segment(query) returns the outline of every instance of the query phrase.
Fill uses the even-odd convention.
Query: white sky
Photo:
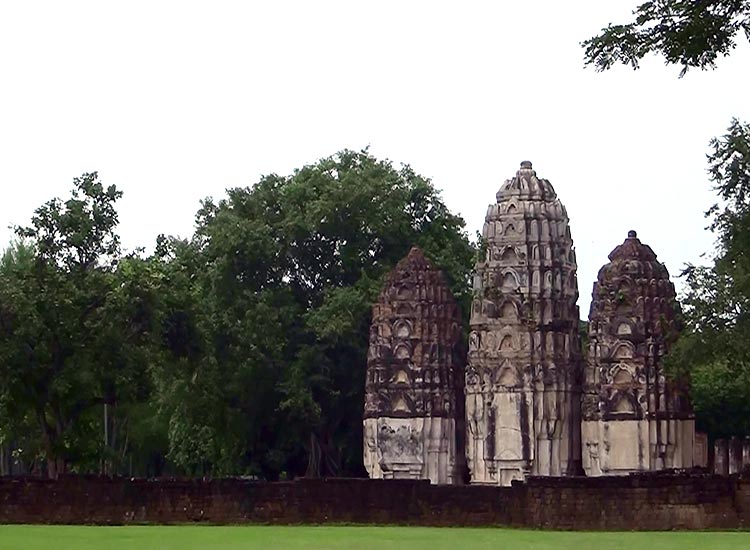
[[[0,2],[0,248],[10,240],[9,224],[26,224],[35,208],[53,196],[67,196],[74,176],[97,169],[105,184],[115,184],[126,193],[120,204],[121,233],[125,247],[151,246],[159,233],[190,235],[201,197],[222,197],[227,187],[251,185],[264,173],[286,173],[344,148],[361,149],[369,144],[374,155],[409,164],[436,183],[449,207],[463,216],[471,233],[481,229],[487,205],[505,178],[513,176],[521,160],[531,160],[539,176],[550,179],[568,210],[578,258],[582,317],[587,314],[592,282],[611,249],[634,227],[675,276],[685,262],[697,262],[713,243],[702,214],[714,200],[705,172],[709,138],[724,132],[732,116],[750,120],[747,92],[750,51],[745,42],[713,72],[691,71],[681,80],[678,67],[665,67],[661,59],[649,59],[637,73],[623,66],[602,74],[583,68],[581,42],[610,22],[624,22],[640,0],[485,2],[390,1],[210,2]]]

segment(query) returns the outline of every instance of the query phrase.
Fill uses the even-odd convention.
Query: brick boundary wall
[[[510,487],[436,486],[422,481],[349,479],[305,479],[289,482],[268,483],[233,479],[217,480],[156,480],[84,477],[66,477],[56,481],[27,478],[0,478],[0,523],[69,524],[159,524],[192,523],[226,524],[257,523],[279,524],[360,523],[447,526],[497,526],[589,530],[634,530],[719,529],[750,527],[750,478],[685,473],[672,475],[654,474],[596,478],[533,478]]]

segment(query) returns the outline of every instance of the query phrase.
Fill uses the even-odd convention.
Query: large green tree
[[[104,187],[94,172],[75,179],[71,197],[65,201],[54,199],[37,209],[29,226],[15,229],[20,242],[7,252],[0,266],[0,389],[3,423],[19,426],[33,425],[35,433],[24,436],[37,442],[44,468],[51,477],[64,473],[70,464],[90,471],[96,462],[109,462],[109,448],[117,439],[117,407],[121,404],[144,398],[147,391],[146,352],[153,317],[154,289],[150,282],[147,266],[137,257],[121,258],[119,240],[115,231],[118,221],[115,205],[121,194],[114,186]],[[102,412],[108,409],[110,413],[105,422]]]
[[[737,34],[750,40],[750,0],[652,0],[640,4],[633,12],[634,20],[626,23],[610,24],[598,35],[583,42],[586,63],[594,65],[598,70],[606,70],[619,63],[638,68],[640,60],[648,53],[657,53],[663,56],[668,64],[682,65],[682,75],[690,68],[714,68],[718,58],[729,55],[736,46]]]
[[[222,472],[247,473],[272,478],[282,475],[361,475],[361,422],[370,312],[386,273],[417,244],[444,269],[461,303],[468,304],[470,272],[475,255],[460,218],[450,213],[432,184],[407,166],[398,168],[365,152],[344,151],[285,176],[267,175],[252,187],[228,190],[228,198],[217,203],[206,201],[198,216],[198,230],[192,241],[167,254],[179,263],[195,261],[195,281],[187,283],[201,308],[185,316],[200,335],[202,360],[190,362],[189,356],[172,370],[164,385],[174,393],[164,398],[173,405],[170,426],[170,455],[185,467]]]
[[[671,358],[672,368],[686,373],[692,378],[692,396],[699,426],[714,436],[750,435],[750,125],[733,120],[726,134],[712,140],[709,158],[709,173],[720,200],[706,213],[712,220],[711,227],[717,237],[717,247],[710,266],[689,266],[685,272],[687,290],[683,298],[689,331],[680,338]]]
[[[116,231],[118,190],[104,187],[93,173],[77,178],[69,200],[52,200],[36,210],[30,226],[17,229],[18,241],[0,261],[0,471],[8,471],[9,456],[31,469],[55,476],[66,471],[162,475],[167,472],[207,475],[249,474],[271,479],[288,475],[357,475],[361,472],[361,421],[370,311],[386,274],[416,243],[443,268],[462,305],[467,308],[474,250],[460,218],[450,213],[432,184],[409,168],[374,159],[368,152],[343,151],[287,176],[268,175],[251,187],[229,190],[227,198],[217,203],[207,199],[198,213],[196,233],[190,239],[160,238],[153,256],[122,255]]]

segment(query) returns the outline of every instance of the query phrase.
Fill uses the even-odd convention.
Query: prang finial
[[[628,238],[637,238],[637,233],[635,230],[632,230],[628,231]]]
[[[532,169],[532,165],[531,161],[527,161],[522,161],[520,165],[521,169]]]

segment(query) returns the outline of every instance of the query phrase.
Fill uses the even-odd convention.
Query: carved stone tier
[[[609,255],[610,262],[602,267],[594,284],[590,314],[588,362],[584,390],[582,434],[583,444],[583,464],[586,474],[591,476],[621,474],[639,471],[689,467],[693,466],[694,422],[686,388],[666,381],[662,359],[679,333],[676,318],[678,310],[674,287],[665,266],[659,262],[651,248],[641,243],[634,231],[630,231],[626,240]]]
[[[461,347],[461,324],[459,308],[442,275],[424,256],[415,246],[389,275],[373,311],[367,369],[364,416],[364,464],[371,478],[430,479],[433,483],[452,484],[461,482],[463,467],[463,377],[465,352]]]
[[[487,255],[476,267],[470,325],[469,350],[465,381],[467,434],[466,453],[472,483],[507,485],[530,474],[560,476],[580,473],[580,406],[582,371],[577,300],[576,260],[566,212],[549,181],[537,178],[530,162],[523,162],[515,177],[504,183],[497,194],[497,203],[489,205],[483,231]]]

